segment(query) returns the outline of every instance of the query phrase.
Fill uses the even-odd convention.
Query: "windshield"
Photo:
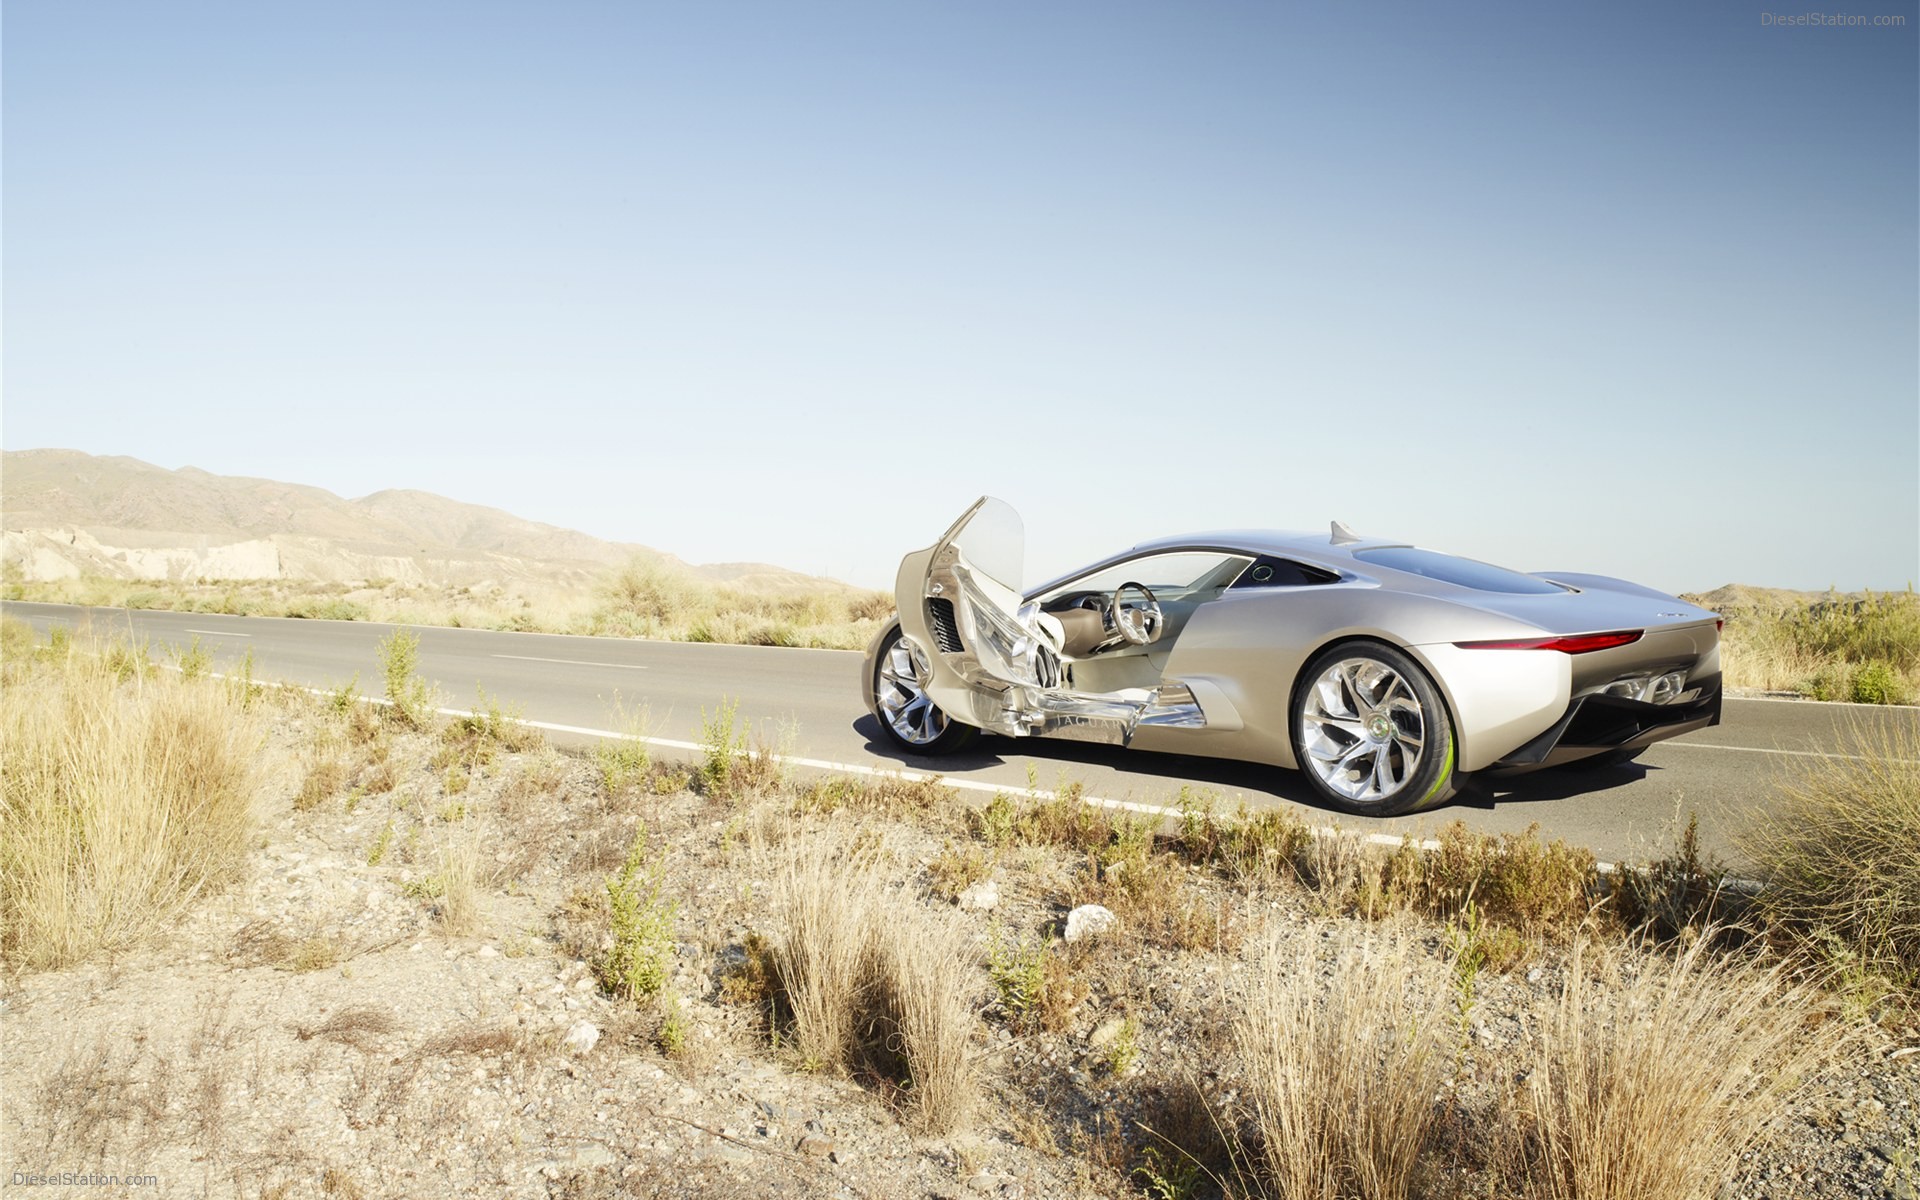
[[[1206,588],[1224,587],[1251,559],[1247,556],[1214,551],[1181,551],[1134,558],[1078,577],[1050,590],[1042,600],[1071,592],[1112,592],[1128,581],[1144,584],[1158,596],[1177,596]]]

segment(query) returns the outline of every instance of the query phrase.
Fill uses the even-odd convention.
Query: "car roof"
[[[1216,530],[1164,537],[1141,542],[1130,548],[1083,565],[1027,591],[1030,596],[1051,590],[1091,571],[1145,554],[1189,550],[1210,550],[1288,558],[1333,570],[1377,574],[1378,568],[1371,565],[1357,566],[1353,561],[1353,551],[1409,544],[1403,541],[1369,538],[1335,544],[1330,532],[1313,533],[1275,530]]]
[[[1338,562],[1351,560],[1355,551],[1408,544],[1400,540],[1363,537],[1335,544],[1330,533],[1272,530],[1217,530],[1152,539],[1135,545],[1128,553],[1133,554],[1188,548],[1208,548],[1287,557],[1295,557],[1324,562]]]

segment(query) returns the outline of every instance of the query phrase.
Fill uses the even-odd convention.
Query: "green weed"
[[[202,678],[210,671],[212,663],[212,654],[210,649],[202,645],[199,636],[195,635],[185,649],[176,646],[170,647],[172,657],[184,678],[191,680]]]
[[[404,724],[417,729],[425,729],[432,723],[433,714],[432,694],[428,684],[417,673],[419,636],[406,628],[398,628],[379,642],[378,651],[383,664],[387,695],[394,715]]]
[[[639,828],[621,870],[606,883],[613,943],[597,964],[597,974],[603,986],[613,995],[634,999],[658,994],[667,980],[675,947],[673,932],[678,904],[663,897],[664,863],[647,864],[645,828]]]

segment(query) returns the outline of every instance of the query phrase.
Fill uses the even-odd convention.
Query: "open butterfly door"
[[[999,499],[983,496],[929,549],[906,556],[895,584],[903,635],[925,654],[931,668],[927,696],[953,719],[1008,736],[1046,735],[1125,745],[1140,724],[1198,727],[1205,723],[1190,693],[1178,685],[1104,693],[1075,692],[1066,683],[1058,622],[1023,599],[1024,526],[1016,511]]]

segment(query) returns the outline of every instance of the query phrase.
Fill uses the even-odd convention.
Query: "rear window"
[[[1358,560],[1480,591],[1511,594],[1552,594],[1566,591],[1561,586],[1530,576],[1488,564],[1413,547],[1387,547],[1354,552],[1354,557]]]

